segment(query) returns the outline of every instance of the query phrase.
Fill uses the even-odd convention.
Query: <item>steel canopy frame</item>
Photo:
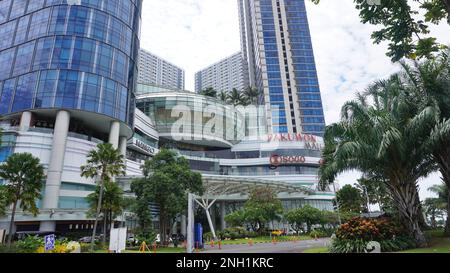
[[[193,194],[189,194],[188,203],[188,217],[187,240],[187,252],[192,253],[194,245],[194,215],[193,211],[194,207],[194,201],[202,207],[205,211],[210,229],[215,240],[217,239],[215,231],[209,211],[212,206],[221,196],[228,195],[234,195],[239,194],[242,196],[249,195],[253,190],[261,188],[271,188],[276,194],[285,193],[293,194],[294,193],[303,193],[309,195],[315,193],[312,189],[302,186],[298,186],[287,183],[261,179],[253,178],[227,176],[213,175],[203,175],[202,178],[205,191],[203,196],[197,196]]]

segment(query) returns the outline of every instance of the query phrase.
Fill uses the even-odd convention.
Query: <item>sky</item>
[[[330,124],[339,120],[340,107],[347,101],[353,99],[356,93],[363,90],[375,80],[384,78],[400,69],[397,65],[392,64],[389,58],[385,55],[387,48],[386,44],[374,45],[369,36],[376,27],[362,24],[351,0],[322,0],[318,6],[307,1],[307,9],[314,51],[324,107],[326,123]],[[141,47],[186,70],[186,90],[194,90],[194,73],[240,50],[240,42],[237,0],[144,0],[142,18]],[[450,44],[449,26],[444,24],[439,26],[432,26],[431,32],[441,43]],[[419,183],[421,199],[432,196],[426,189],[432,185],[440,182],[439,174],[433,174]],[[338,181],[341,186],[355,183],[360,176],[359,172],[348,172],[338,177]]]

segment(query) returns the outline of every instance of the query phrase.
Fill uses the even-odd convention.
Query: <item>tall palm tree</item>
[[[217,96],[217,92],[213,87],[209,87],[205,89],[200,92],[200,94],[206,96],[216,98]]]
[[[250,104],[257,105],[258,103],[258,99],[260,95],[260,93],[259,89],[256,88],[251,86],[247,86],[249,87],[245,88],[244,92],[243,92],[245,97]]]
[[[8,241],[8,247],[10,247],[12,242],[14,221],[17,208],[17,206],[20,202],[20,208],[25,212],[31,212],[35,217],[39,211],[36,205],[36,200],[41,199],[41,190],[45,176],[44,171],[44,167],[40,164],[40,160],[29,153],[18,153],[12,155],[7,159],[6,163],[0,166],[0,177],[6,181],[6,184],[3,189],[4,201],[6,206],[12,205],[11,219],[10,221]]]
[[[426,113],[420,112],[419,106],[414,103],[414,98],[407,92],[400,75],[393,75],[390,79],[378,82],[372,86],[356,101],[347,102],[342,108],[341,121],[327,127],[325,135],[324,164],[320,169],[322,183],[333,181],[338,174],[345,171],[354,169],[386,178],[384,180],[398,210],[403,224],[420,247],[427,244],[425,237],[420,225],[421,208],[417,188],[418,179],[433,171],[434,164],[426,159],[426,148],[422,137],[427,131],[418,125],[417,119]],[[369,97],[373,102],[370,106],[367,102]]]
[[[113,148],[112,144],[107,143],[103,144],[98,144],[96,149],[90,151],[87,157],[87,164],[81,167],[81,176],[88,178],[96,178],[98,181],[100,189],[95,219],[93,232],[91,240],[91,249],[94,250],[96,231],[99,217],[102,207],[102,201],[105,183],[111,182],[114,176],[125,175],[125,164],[124,157],[119,150]],[[106,234],[103,234],[103,243],[106,243]]]
[[[426,140],[432,159],[437,165],[440,173],[449,193],[450,193],[450,59],[449,57],[450,51],[445,51],[435,58],[430,59],[420,63],[416,61],[413,66],[403,63],[404,75],[410,88],[410,92],[415,94],[416,101],[427,114],[422,115],[423,118],[416,120],[422,124],[420,126],[427,128],[430,132]],[[450,236],[450,194],[447,194],[448,198],[447,202],[447,220],[445,230],[445,235]]]

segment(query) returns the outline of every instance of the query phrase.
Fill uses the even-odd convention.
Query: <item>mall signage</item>
[[[298,133],[296,134],[269,134],[267,137],[267,142],[306,142],[317,143],[317,139],[316,136],[305,134]]]
[[[155,153],[155,149],[152,147],[146,144],[138,139],[135,139],[134,143],[135,145],[136,146],[145,151],[149,153],[153,154]]]
[[[303,156],[288,156],[272,155],[270,158],[270,162],[271,166],[273,166],[277,167],[281,165],[290,164],[301,164],[306,162],[306,158]]]

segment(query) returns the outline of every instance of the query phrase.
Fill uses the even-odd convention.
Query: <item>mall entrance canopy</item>
[[[315,192],[311,189],[306,187],[275,181],[246,177],[241,177],[214,175],[203,175],[202,178],[205,190],[203,196],[198,196],[193,194],[189,194],[188,203],[188,216],[187,239],[187,252],[192,253],[194,245],[194,201],[200,205],[205,211],[212,234],[216,240],[216,235],[209,211],[211,207],[217,200],[234,198],[239,199],[250,194],[253,190],[263,188],[268,188],[272,190],[277,194],[304,194],[309,195]]]

